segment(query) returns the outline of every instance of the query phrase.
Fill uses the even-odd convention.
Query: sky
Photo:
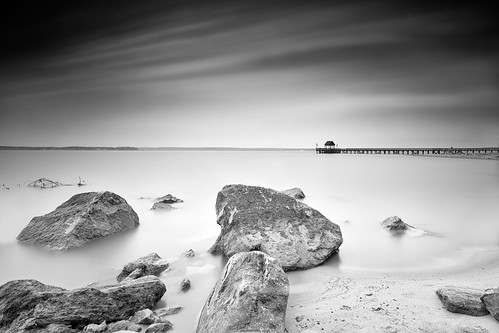
[[[499,146],[499,36],[494,11],[479,2],[401,1],[313,1],[227,1],[159,0],[149,1],[115,0],[60,1],[49,0],[33,4],[14,2],[2,9],[0,46],[0,145],[29,146],[79,146],[196,147],[271,147],[312,148],[332,139],[342,147],[446,147]]]

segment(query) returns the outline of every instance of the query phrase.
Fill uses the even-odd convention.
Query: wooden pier
[[[452,147],[448,148],[341,148],[325,146],[324,148],[316,147],[316,153],[319,154],[388,154],[395,155],[393,154],[408,155],[435,155],[444,154],[448,155],[457,154],[476,154],[499,153],[499,147],[462,148],[456,148]]]

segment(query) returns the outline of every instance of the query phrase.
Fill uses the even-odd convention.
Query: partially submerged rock
[[[61,186],[62,186],[66,185],[60,182],[48,179],[44,178],[40,178],[27,184],[28,187],[44,188],[53,188]]]
[[[486,308],[493,316],[498,322],[499,320],[499,288],[490,288],[492,289],[487,289],[484,294],[481,298],[482,303],[484,304]]]
[[[107,192],[92,192],[77,194],[51,212],[43,216],[34,217],[16,238],[21,242],[27,244],[40,246],[54,250],[63,250],[80,246],[92,240],[104,237],[137,227],[139,223],[139,217],[123,198],[114,193]]]
[[[160,317],[176,314],[180,312],[183,308],[180,306],[171,306],[169,307],[163,308],[155,310],[156,315]]]
[[[381,226],[386,229],[387,229],[392,232],[397,233],[404,232],[407,230],[411,229],[415,229],[415,228],[403,222],[401,218],[397,216],[392,216],[385,219],[385,220],[381,222]]]
[[[292,197],[296,199],[304,199],[305,197],[305,195],[303,191],[299,188],[293,188],[282,191],[281,192]]]
[[[184,278],[181,282],[180,286],[180,290],[186,292],[184,291],[188,291],[191,287],[191,283],[189,279],[188,278]]]
[[[118,282],[122,281],[126,278],[134,279],[142,276],[151,275],[158,275],[169,267],[169,263],[165,260],[160,257],[157,253],[151,253],[147,255],[142,257],[141,257],[136,260],[125,265],[122,271],[117,277]]]
[[[221,276],[208,298],[202,309],[197,322],[195,332],[200,333],[258,332],[275,333],[285,333],[284,323],[289,290],[288,278],[276,260],[263,252],[254,251],[237,254],[231,257],[224,269]]]
[[[169,331],[173,329],[173,325],[171,322],[167,321],[160,323],[156,323],[151,325],[146,329],[145,333],[163,333]]]
[[[2,315],[0,323],[0,329],[7,328],[6,332],[36,332],[53,324],[58,325],[69,325],[73,328],[82,328],[90,324],[98,324],[104,321],[111,322],[127,319],[137,311],[146,308],[152,308],[162,297],[166,290],[164,283],[154,276],[147,276],[142,278],[118,284],[99,287],[88,287],[72,290],[68,290],[46,285],[34,280],[20,280],[12,281],[0,287],[0,311]]]
[[[195,257],[195,252],[191,249],[188,250],[181,254],[185,257],[186,257],[190,258]]]
[[[447,286],[439,289],[436,292],[439,298],[446,309],[451,312],[464,314],[472,316],[483,316],[488,314],[489,312],[486,307],[482,302],[480,298],[484,295],[484,290],[451,286]]]
[[[321,264],[337,251],[343,240],[340,227],[329,220],[316,210],[283,193],[263,187],[240,185],[227,185],[218,194],[216,205],[217,222],[221,227],[221,232],[216,242],[209,251],[213,253],[224,253],[228,258],[237,253],[257,250],[265,252],[277,260],[284,270],[304,269],[313,267]]]
[[[161,202],[160,202],[155,202],[152,207],[151,210],[170,210],[177,209],[170,204]]]
[[[181,203],[184,201],[181,199],[177,198],[170,194],[168,194],[162,197],[159,197],[154,200],[157,203],[163,203],[168,204],[177,203]]]

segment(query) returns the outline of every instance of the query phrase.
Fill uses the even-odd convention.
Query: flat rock
[[[123,198],[114,193],[107,192],[88,192],[75,195],[51,212],[43,216],[34,217],[16,238],[21,242],[27,244],[40,246],[54,250],[63,250],[80,246],[92,240],[104,237],[137,227],[139,223],[139,217]]]
[[[195,327],[195,333],[226,333],[249,332],[285,333],[284,323],[289,290],[288,278],[279,264],[277,260],[260,251],[237,253],[230,258],[214,288],[209,296],[202,309]]]
[[[305,195],[303,191],[299,188],[291,188],[293,189],[288,189],[281,192],[292,197],[296,199],[304,199],[305,197]]]
[[[160,197],[156,198],[154,201],[158,203],[172,204],[175,203],[181,203],[184,201],[181,199],[177,198],[170,194],[167,194],[167,195]]]
[[[389,230],[389,231],[397,233],[407,231],[405,230],[411,229],[415,229],[415,228],[403,222],[401,218],[397,216],[391,216],[382,221],[381,224],[382,227]]]
[[[486,308],[493,316],[498,322],[499,320],[499,288],[490,288],[492,289],[487,289],[484,294],[481,298],[482,303],[484,304]]]
[[[155,312],[157,316],[161,317],[175,314],[179,313],[183,308],[180,306],[170,306],[170,307],[158,309],[153,312]]]
[[[489,313],[485,306],[482,302],[480,298],[484,295],[485,291],[480,289],[467,288],[451,286],[447,286],[439,289],[436,292],[442,303],[447,310],[451,312],[464,314],[472,316],[483,316]]]
[[[154,276],[148,276],[118,284],[99,287],[87,287],[79,289],[70,290],[44,285],[37,281],[31,280],[20,280],[12,281],[0,287],[0,295],[6,295],[5,299],[11,299],[16,295],[17,299],[10,304],[2,304],[0,310],[3,315],[1,327],[8,327],[7,332],[39,332],[34,329],[44,329],[52,324],[63,325],[69,325],[74,328],[82,328],[90,324],[98,324],[104,321],[111,322],[126,319],[139,310],[153,307],[161,298],[166,291],[164,283]],[[18,290],[26,290],[19,294]],[[0,297],[3,301],[5,297]]]
[[[116,322],[108,324],[106,333],[111,333],[123,331],[127,331],[140,332],[142,329],[142,327],[128,320],[121,320]]]
[[[139,258],[134,261],[129,263],[125,265],[121,273],[117,276],[117,280],[120,282],[128,277],[133,278],[149,275],[158,275],[169,267],[169,263],[165,260],[160,257],[157,253],[152,253]]]
[[[146,329],[145,333],[163,333],[169,331],[173,329],[173,325],[171,322],[167,321],[160,323],[156,323],[151,325]]]
[[[256,250],[265,252],[277,260],[285,271],[310,268],[321,264],[337,251],[343,240],[340,227],[329,220],[316,210],[283,193],[263,187],[240,185],[227,185],[218,194],[216,204],[217,222],[221,227],[221,233],[209,252],[213,253],[222,253],[228,257],[240,252],[244,252]]]

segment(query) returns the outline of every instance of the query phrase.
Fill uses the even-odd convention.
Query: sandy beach
[[[499,323],[491,315],[476,317],[448,312],[442,305],[435,291],[441,287],[449,285],[483,288],[498,286],[499,264],[499,252],[495,250],[481,250],[463,254],[467,257],[459,267],[438,271],[394,273],[355,271],[340,272],[334,276],[327,274],[325,269],[317,268],[316,279],[291,286],[286,318],[286,327],[289,333],[339,332],[470,332],[476,333],[499,332]]]

